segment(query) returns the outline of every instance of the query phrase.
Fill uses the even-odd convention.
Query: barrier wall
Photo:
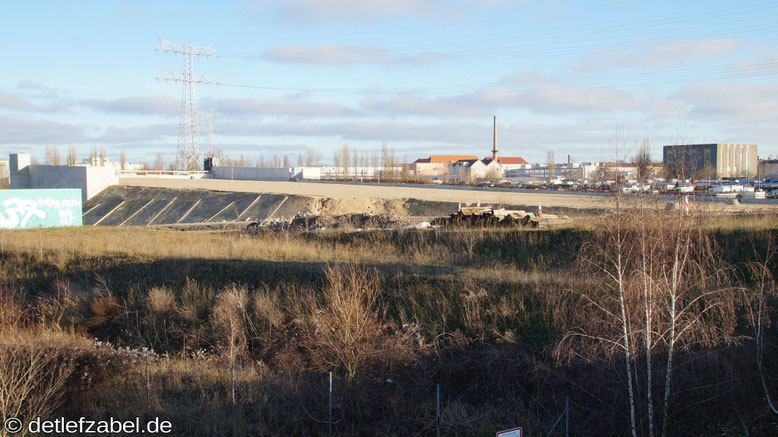
[[[19,229],[47,227],[82,226],[82,194],[80,189],[11,189],[7,190],[0,190],[0,229]]]
[[[248,180],[264,180],[287,181],[291,179],[292,175],[291,169],[287,168],[267,168],[245,167],[221,166],[217,167],[213,167],[211,171],[214,178],[219,179]]]
[[[214,166],[211,170],[212,177],[216,179],[247,180],[288,181],[293,179],[300,180],[321,180],[321,168],[315,167],[266,168],[226,166]]]
[[[12,189],[76,188],[81,189],[83,202],[88,200],[109,186],[118,184],[118,178],[115,167],[74,166],[36,165],[30,165],[30,156],[26,154],[11,154],[10,159],[10,184]]]

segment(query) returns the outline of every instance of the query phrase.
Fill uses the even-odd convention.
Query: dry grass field
[[[672,215],[659,206],[652,216],[636,209],[593,217],[591,223],[550,230],[476,228],[355,232],[269,233],[254,235],[223,231],[183,231],[143,228],[91,227],[1,232],[0,246],[0,403],[15,414],[105,418],[161,417],[170,420],[177,435],[327,435],[327,377],[334,374],[334,426],[337,436],[435,434],[435,386],[440,383],[442,396],[440,424],[444,435],[481,436],[520,424],[529,435],[545,435],[570,399],[573,434],[627,435],[630,425],[630,404],[636,405],[636,425],[645,436],[649,427],[669,423],[669,435],[768,435],[778,424],[766,407],[762,382],[774,392],[778,359],[775,330],[758,331],[776,322],[775,274],[778,268],[772,254],[778,242],[774,215],[715,217]],[[664,383],[667,366],[670,297],[684,310],[674,319],[684,332],[674,336],[672,387]],[[652,283],[652,331],[643,328],[644,283]],[[616,346],[627,342],[636,395],[625,389],[625,354]],[[623,289],[629,336],[620,338],[618,293]],[[678,287],[668,289],[667,273],[678,271]],[[662,410],[664,387],[669,387],[669,411]],[[648,422],[647,403],[656,405],[654,423]],[[644,332],[658,333],[646,349]],[[21,387],[23,397],[1,387]],[[624,264],[614,264],[614,252],[623,255]],[[614,265],[625,279],[614,283]],[[684,259],[684,265],[674,269],[673,259]],[[646,372],[646,357],[651,357],[652,371]],[[655,394],[646,398],[647,383]]]

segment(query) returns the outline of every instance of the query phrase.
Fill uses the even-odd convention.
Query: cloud
[[[321,44],[312,46],[294,45],[286,45],[273,48],[263,53],[262,58],[268,60],[277,62],[328,65],[346,65],[375,63],[380,64],[414,64],[435,62],[447,59],[448,55],[442,53],[426,52],[409,55],[396,54],[384,48],[376,47],[330,44]]]
[[[140,96],[110,100],[100,99],[86,99],[79,102],[82,106],[105,112],[127,114],[162,115],[176,115],[179,111],[178,102],[173,98],[162,96]]]
[[[15,88],[21,92],[26,98],[49,100],[58,100],[62,101],[64,100],[60,92],[44,84],[37,82],[26,80],[22,80],[16,84]],[[71,103],[69,99],[67,103]]]
[[[574,69],[578,71],[589,71],[620,68],[621,69],[656,69],[674,67],[690,63],[694,61],[720,57],[734,52],[745,44],[741,41],[731,38],[710,38],[712,39],[669,41],[664,41],[653,44],[643,50],[630,49],[622,50],[598,50],[585,55]]]
[[[131,143],[152,142],[167,137],[173,137],[177,136],[177,131],[176,126],[169,124],[157,124],[150,125],[127,127],[118,127],[112,126],[107,128],[104,133],[94,138],[94,141],[105,143]]]
[[[448,98],[428,99],[411,95],[402,95],[396,97],[385,99],[371,98],[363,100],[360,105],[367,110],[373,112],[391,116],[408,115],[417,115],[437,117],[474,117],[483,116],[486,111],[483,105],[475,105],[469,102],[460,101],[456,98]]]
[[[42,105],[33,102],[31,99],[18,96],[19,95],[10,94],[0,90],[0,108],[14,111],[27,112],[39,112],[48,113],[67,110],[67,104],[65,100],[58,101]]]
[[[588,112],[606,112],[630,110],[644,110],[651,106],[648,102],[621,91],[610,88],[595,88],[564,86],[556,87],[541,87],[529,89],[517,90],[501,87],[482,90],[463,96],[464,100],[480,105],[498,107],[520,107],[537,113],[558,114],[566,114]]]
[[[542,75],[532,71],[517,71],[510,75],[502,78],[499,82],[513,84],[517,84],[537,82],[546,82],[552,80],[552,78]]]
[[[270,12],[288,22],[304,23],[316,23],[338,21],[359,21],[398,16],[418,16],[426,18],[434,18],[459,17],[467,15],[469,9],[476,8],[493,8],[516,2],[508,0],[372,0],[254,0],[248,4],[248,8],[254,11],[264,13]]]
[[[775,115],[778,111],[778,85],[771,83],[715,83],[688,85],[673,96],[686,102],[691,106],[689,116],[721,121],[728,121],[741,123],[760,122],[768,122],[774,125]]]
[[[375,141],[402,141],[415,142],[430,141],[461,144],[488,140],[490,133],[489,127],[480,126],[473,124],[456,122],[428,124],[387,122],[379,121],[345,122],[326,122],[291,121],[279,123],[224,123],[221,133],[226,136],[272,137],[279,136],[334,137],[346,140]]]
[[[218,102],[218,107],[219,111],[226,114],[241,115],[261,114],[266,115],[284,115],[302,117],[332,117],[363,116],[363,112],[335,103],[323,103],[297,99],[250,98],[245,99],[223,99]]]
[[[504,87],[488,88],[452,97],[429,99],[413,96],[403,96],[386,99],[367,99],[362,102],[362,108],[380,113],[392,115],[419,115],[433,117],[458,117],[487,116],[502,108],[516,108],[539,114],[602,114],[620,111],[649,111],[668,108],[678,104],[677,101],[665,99],[649,99],[635,96],[626,92],[610,88],[561,86],[549,86],[524,89],[515,89]]]
[[[37,107],[29,101],[25,99],[0,91],[0,108],[22,111],[32,111],[37,110]]]
[[[0,132],[4,133],[0,136],[0,143],[10,144],[39,143],[37,144],[52,143],[58,144],[71,142],[82,142],[88,139],[84,133],[84,129],[81,127],[45,120],[30,120],[4,117],[0,116]]]

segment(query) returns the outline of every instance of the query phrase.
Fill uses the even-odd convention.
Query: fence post
[[[332,437],[332,382],[332,373],[330,370],[329,375],[329,395],[328,418],[328,428],[329,436]]]
[[[230,359],[231,381],[231,408],[233,427],[233,437],[237,435],[237,421],[236,416],[235,393],[235,368],[234,357]]]
[[[436,387],[436,437],[440,437],[440,384],[437,384]]]
[[[147,352],[145,363],[145,376],[146,380],[147,402],[147,406],[149,412],[152,408],[151,401],[151,394],[150,379],[149,356]]]

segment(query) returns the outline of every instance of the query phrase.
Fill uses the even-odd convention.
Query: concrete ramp
[[[195,189],[191,190],[142,187],[112,186],[83,204],[83,217],[84,225],[115,226],[141,226],[187,224],[226,223],[262,220],[272,218],[290,219],[299,213],[313,212],[317,199],[305,196],[289,196],[281,194],[266,194],[216,191]]]

